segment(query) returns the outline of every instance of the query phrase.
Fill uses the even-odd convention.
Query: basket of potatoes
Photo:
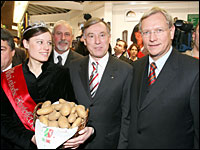
[[[48,100],[43,103],[38,103],[34,110],[33,114],[34,118],[35,132],[37,147],[43,149],[56,148],[58,147],[67,140],[73,137],[79,136],[78,135],[78,131],[82,130],[86,125],[88,118],[89,109],[85,109],[85,106],[81,105],[77,105],[73,102],[69,102],[61,98],[56,102],[52,104],[51,101]]]

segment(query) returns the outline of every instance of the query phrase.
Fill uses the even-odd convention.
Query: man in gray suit
[[[52,33],[53,35],[54,45],[55,45],[54,49],[51,54],[49,58],[49,61],[55,63],[55,64],[59,64],[65,67],[68,67],[71,60],[72,60],[83,57],[83,56],[74,51],[70,48],[72,44],[73,36],[72,32],[72,28],[66,21],[62,20],[59,21],[55,23]]]
[[[116,58],[112,56],[108,51],[111,37],[110,32],[110,27],[102,19],[98,18],[90,18],[84,25],[83,38],[84,36],[84,42],[88,49],[90,54],[81,59],[77,60],[71,62],[70,67],[70,71],[71,79],[74,89],[76,98],[79,104],[81,104],[88,108],[89,108],[89,117],[87,126],[90,127],[90,126],[94,128],[94,132],[85,142],[80,148],[93,149],[109,149],[126,148],[127,144],[128,129],[129,123],[130,92],[130,88],[132,80],[132,67],[131,65]]]
[[[163,9],[156,7],[145,13],[140,20],[140,31],[142,35],[144,46],[150,53],[146,56],[133,63],[133,79],[131,105],[131,120],[129,132],[129,137],[128,148],[133,149],[188,149],[199,148],[199,61],[189,56],[182,54],[172,47],[172,41],[174,34],[175,26],[174,28],[172,17]]]

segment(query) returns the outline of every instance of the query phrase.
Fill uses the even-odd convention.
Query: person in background
[[[148,53],[148,51],[144,48],[143,43],[142,37],[140,32],[139,29],[139,24],[137,24],[134,28],[131,35],[131,40],[132,42],[137,44],[140,48],[140,50],[137,55],[138,58],[141,58],[147,55]]]
[[[36,145],[34,129],[33,122],[33,111],[37,103],[44,102],[49,99],[52,103],[59,100],[59,98],[63,98],[67,100],[76,102],[74,95],[73,88],[70,81],[69,70],[60,66],[47,62],[48,59],[52,50],[52,36],[50,32],[47,27],[43,24],[33,24],[25,29],[22,40],[24,48],[27,50],[29,57],[24,64],[19,65],[12,68],[6,71],[1,73],[1,148],[4,149],[17,149],[21,148],[28,149],[36,149]],[[10,38],[13,48],[14,46],[13,38]],[[2,40],[7,44],[7,41]],[[10,48],[8,45],[6,48]],[[2,36],[2,29],[1,34]]]
[[[13,67],[14,65],[12,64],[14,53],[15,55],[15,46],[14,42],[13,37],[9,31],[5,29],[1,28],[1,72],[3,72]]]
[[[128,63],[132,63],[131,62],[128,58],[123,55],[127,50],[127,43],[123,40],[117,40],[116,44],[114,48],[115,53],[112,55],[116,57],[116,58],[120,58],[119,59]]]
[[[129,131],[128,148],[131,149],[199,149],[199,61],[196,59],[180,53],[179,51],[172,47],[172,40],[174,37],[175,28],[172,17],[168,13],[166,10],[158,7],[154,7],[145,13],[140,20],[140,30],[142,35],[144,47],[149,51],[149,55],[145,56],[138,60],[133,62],[133,79],[131,91],[131,121]]]
[[[79,54],[70,48],[72,44],[73,36],[72,32],[72,28],[66,21],[62,20],[59,21],[55,23],[55,24],[52,32],[54,44],[55,45],[54,49],[51,54],[48,61],[57,64],[61,65],[65,67],[68,67],[70,62],[75,59],[83,57],[83,56]]]
[[[185,52],[183,53],[188,55],[196,58],[199,59],[199,23],[198,23],[194,31],[192,36],[193,38],[193,44],[194,42],[193,49],[192,50],[188,50]]]
[[[88,123],[87,127],[91,128],[91,136],[78,148],[87,149],[115,149],[120,148],[122,149],[127,147],[127,141],[129,122],[130,93],[131,93],[130,89],[132,78],[132,67],[131,65],[112,56],[108,51],[111,38],[110,31],[110,26],[108,26],[106,22],[99,18],[90,18],[84,25],[83,36],[85,45],[86,45],[90,53],[89,55],[77,60],[72,61],[69,68],[70,70],[70,74],[75,93],[75,96],[79,104],[85,105],[90,110],[89,114]],[[65,148],[69,148],[71,146],[67,143]],[[72,143],[76,140],[69,140],[68,143],[71,142]]]
[[[138,60],[138,59],[137,55],[140,50],[139,46],[137,44],[133,43],[133,45],[132,43],[128,49],[128,51],[130,58],[130,60],[134,61]]]

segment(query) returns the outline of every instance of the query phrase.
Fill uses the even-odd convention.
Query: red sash
[[[26,82],[24,78],[22,67],[22,65],[18,65],[6,71],[1,73],[1,84],[4,91],[13,107],[18,116],[25,127],[29,130],[30,130],[34,131],[33,120],[33,112],[36,105],[36,104],[29,94],[27,87]]]

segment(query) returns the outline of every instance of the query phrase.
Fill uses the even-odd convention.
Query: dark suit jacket
[[[75,59],[82,58],[83,56],[76,52],[70,49],[67,59],[65,62],[64,67],[68,67],[70,62]],[[48,61],[51,62],[55,63],[54,62],[54,53],[53,50],[50,56]]]
[[[96,93],[93,99],[91,97],[89,87],[89,81],[88,68],[89,56],[86,56],[83,58],[72,62],[70,66],[70,74],[72,83],[75,91],[75,95],[78,103],[83,105],[87,108],[89,108],[89,115],[88,126],[93,126],[95,130],[94,135],[84,143],[81,148],[96,149],[108,149],[125,148],[127,145],[127,137],[129,121],[130,94],[130,89],[132,78],[132,66],[129,64],[119,60],[115,58],[110,55],[109,59],[100,83]]]
[[[25,62],[27,58],[27,55],[25,50],[20,48],[15,48],[15,55],[13,57],[12,63],[12,67],[13,67],[20,64]]]
[[[134,76],[132,88],[131,111],[131,122],[129,132],[129,144],[128,148],[135,149],[190,149],[199,147],[199,61],[189,56],[181,54],[174,49],[173,50],[162,69],[156,81],[152,86],[149,90],[147,86],[148,59],[148,55],[134,62],[133,65],[134,70],[133,76]]]

